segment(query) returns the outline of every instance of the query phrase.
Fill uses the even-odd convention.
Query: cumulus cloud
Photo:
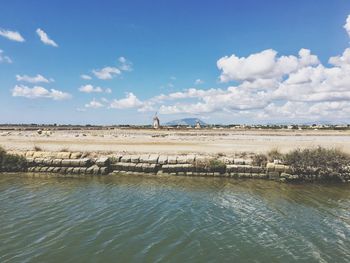
[[[349,14],[346,20],[346,22],[344,26],[344,27],[347,32],[350,38],[350,16]]]
[[[51,39],[49,37],[46,32],[39,28],[36,31],[36,32],[39,37],[41,41],[42,42],[47,45],[53,46],[54,47],[58,47],[57,43]]]
[[[110,105],[111,108],[119,109],[123,109],[138,108],[143,106],[143,104],[132,92],[126,94],[125,98],[120,99],[118,100],[116,99],[111,102]]]
[[[233,122],[238,118],[243,118],[249,122],[276,121],[286,122],[311,121],[324,120],[338,122],[350,122],[350,48],[345,49],[342,54],[330,57],[327,65],[322,64],[316,55],[312,54],[310,50],[303,48],[295,55],[278,55],[277,51],[269,49],[243,57],[232,55],[221,58],[216,62],[220,72],[220,82],[235,82],[225,88],[216,88],[206,89],[192,88],[184,90],[155,96],[143,101],[139,100],[133,93],[128,93],[125,98],[113,101],[110,105],[111,108],[134,108],[140,111],[157,111],[161,114],[194,115],[213,116],[219,114],[226,117],[229,122]],[[349,33],[350,25],[350,15],[344,27]]]
[[[94,98],[93,100],[86,104],[85,105],[86,108],[96,108],[94,109],[104,107],[104,105],[100,102],[98,101]]]
[[[222,72],[219,79],[223,82],[236,81],[253,81],[259,79],[263,79],[280,78],[305,66],[316,65],[319,63],[317,56],[311,54],[310,50],[304,49],[300,49],[298,57],[292,55],[290,56],[283,56],[277,57],[277,51],[272,49],[268,49],[258,53],[252,54],[246,57],[238,57],[234,54],[229,57],[227,56],[220,58],[217,62],[217,66]]]
[[[0,63],[12,63],[12,62],[11,58],[5,55],[4,56],[4,51],[0,49]]]
[[[51,78],[50,80],[39,74],[35,75],[37,76],[31,76],[33,77],[26,75],[16,75],[16,80],[21,82],[36,83],[48,83],[52,82]]]
[[[81,78],[85,80],[90,80],[93,78],[91,76],[86,74],[84,74],[80,75]]]
[[[98,70],[94,70],[92,71],[94,75],[98,78],[103,80],[112,79],[114,76],[122,74],[121,73],[121,72],[118,68],[114,67],[105,67],[103,68]]]
[[[71,98],[71,95],[68,93],[54,89],[49,90],[43,87],[39,86],[35,86],[32,88],[27,87],[29,86],[20,85],[16,85],[12,90],[12,96],[17,97],[23,97],[31,99],[43,98],[47,98],[55,100],[63,100]]]
[[[99,93],[103,92],[103,89],[100,87],[94,87],[93,85],[89,84],[85,85],[84,85],[79,88],[80,93],[81,92],[88,93]]]
[[[12,31],[3,29],[0,28],[0,36],[2,36],[10,40],[20,42],[24,42],[25,40],[21,35],[20,33],[16,31]]]
[[[85,93],[101,93],[103,92],[107,93],[111,93],[113,91],[109,88],[104,89],[100,87],[94,87],[93,85],[89,84],[86,85],[84,85],[79,88],[79,91]]]

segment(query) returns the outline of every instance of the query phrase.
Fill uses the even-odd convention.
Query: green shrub
[[[340,175],[347,172],[347,168],[350,164],[350,155],[347,154],[337,149],[328,149],[319,147],[314,149],[306,149],[302,150],[298,149],[288,153],[284,156],[284,160],[287,165],[290,165],[294,173],[302,175],[305,174],[317,175],[321,175],[325,177],[330,177],[336,175]]]
[[[277,160],[283,160],[284,156],[277,148],[270,150],[267,154],[268,160],[272,162],[272,161]]]
[[[5,150],[4,149],[0,147],[0,172],[13,172],[24,171],[27,166],[26,158],[16,155],[7,154]]]
[[[264,154],[257,154],[253,156],[252,164],[256,166],[266,166],[266,165],[268,161],[268,157]]]
[[[225,173],[226,169],[226,164],[223,162],[217,159],[204,159],[206,160],[196,161],[195,163],[196,171],[199,172],[216,172]]]

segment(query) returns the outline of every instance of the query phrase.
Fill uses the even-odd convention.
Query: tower
[[[153,118],[153,128],[155,129],[159,129],[160,127],[160,121],[157,115],[157,112]]]

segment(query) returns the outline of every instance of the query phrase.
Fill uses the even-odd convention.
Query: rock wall
[[[239,159],[227,157],[220,157],[214,160],[221,165],[209,165],[205,162],[210,159],[210,157],[195,155],[164,155],[152,154],[132,155],[126,154],[102,156],[95,158],[89,157],[79,152],[56,152],[29,151],[25,152],[8,152],[11,154],[19,155],[25,157],[27,161],[27,172],[34,173],[56,174],[63,177],[80,177],[92,175],[123,174],[151,174],[166,175],[189,176],[208,176],[221,177],[248,178],[269,179],[283,181],[287,181],[298,180],[297,176],[290,174],[290,168],[285,165],[277,163],[269,163],[264,167],[252,165],[252,159]]]

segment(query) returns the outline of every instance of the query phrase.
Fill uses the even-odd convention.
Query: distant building
[[[160,127],[160,121],[157,115],[157,113],[153,118],[153,128],[155,129],[159,129]]]
[[[197,120],[195,128],[198,129],[202,128],[201,127],[201,125],[199,121]]]

